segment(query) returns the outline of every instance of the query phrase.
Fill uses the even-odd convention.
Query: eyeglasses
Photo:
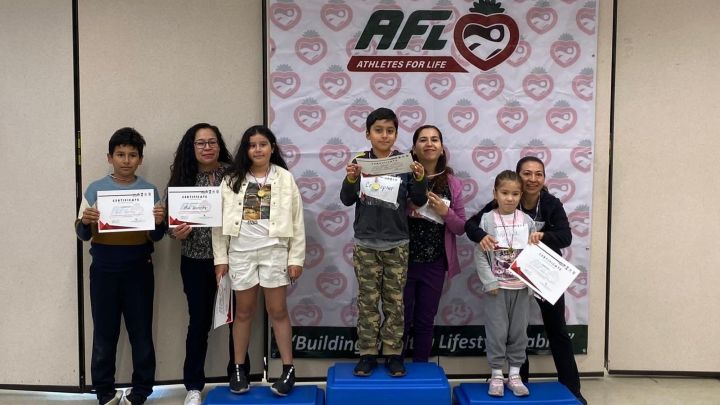
[[[207,147],[211,149],[212,149],[218,146],[218,144],[217,140],[211,140],[207,141],[196,141],[194,142],[194,146],[198,149],[204,149]]]

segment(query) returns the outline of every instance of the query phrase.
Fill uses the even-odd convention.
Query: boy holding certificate
[[[407,274],[409,234],[406,211],[408,197],[417,206],[422,206],[427,202],[426,185],[423,166],[417,162],[413,162],[408,173],[391,176],[366,177],[361,175],[361,168],[354,159],[346,168],[347,175],[342,184],[340,198],[346,206],[355,205],[353,262],[359,286],[358,299],[358,331],[360,359],[354,370],[355,376],[370,376],[377,365],[378,339],[382,340],[387,372],[394,377],[403,377],[406,373],[402,356],[403,346],[402,341],[404,325],[403,292]],[[372,148],[357,157],[376,159],[399,155],[393,147],[397,137],[398,118],[392,110],[380,107],[368,115],[366,122],[366,137],[370,142]],[[384,321],[381,326],[378,304],[382,298]]]
[[[103,405],[120,403],[124,392],[115,390],[115,362],[121,315],[124,319],[131,345],[133,365],[132,388],[126,394],[125,403],[132,405],[143,404],[152,392],[155,370],[155,355],[152,337],[152,326],[154,281],[152,260],[153,242],[160,240],[166,231],[164,207],[156,205],[153,210],[155,229],[151,230],[99,233],[98,228],[101,213],[96,207],[98,191],[153,190],[155,204],[159,202],[159,194],[154,186],[135,174],[143,159],[144,139],[134,128],[121,128],[110,137],[107,160],[113,167],[113,173],[90,184],[84,194],[75,225],[77,237],[84,241],[91,240],[90,294],[93,323],[93,344],[91,364],[92,383],[96,391],[99,403]]]

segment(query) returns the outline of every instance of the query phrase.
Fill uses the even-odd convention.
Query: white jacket
[[[272,195],[270,210],[269,237],[277,237],[288,243],[288,266],[292,265],[303,266],[305,257],[305,237],[302,199],[294,178],[290,172],[278,166],[273,165],[274,169],[267,181],[271,185]],[[230,237],[237,237],[239,234],[243,209],[244,196],[248,183],[247,179],[243,180],[239,193],[234,193],[226,177],[221,184],[223,225],[212,229],[212,245],[215,264],[228,264],[228,252]]]

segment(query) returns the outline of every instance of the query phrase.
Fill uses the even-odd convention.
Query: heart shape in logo
[[[487,15],[475,13],[463,15],[457,22],[453,34],[454,43],[463,58],[482,70],[487,71],[498,65],[510,57],[514,51],[520,39],[519,30],[515,21],[509,16],[505,14],[493,14]]]

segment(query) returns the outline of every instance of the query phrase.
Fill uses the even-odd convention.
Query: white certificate
[[[124,190],[102,191],[97,191],[97,201],[96,206],[99,212],[98,233],[122,232],[146,230],[155,230],[155,219],[153,214],[154,202],[154,189],[139,189],[137,190]]]
[[[426,204],[420,207],[415,210],[417,214],[426,219],[439,224],[444,224],[444,219],[439,215],[431,208],[429,206],[429,201]],[[445,198],[440,199],[443,201],[445,205],[449,207],[451,201]]]
[[[379,175],[393,175],[403,173],[411,172],[410,165],[414,162],[409,152],[401,155],[392,156],[385,158],[372,159],[362,158],[356,158],[356,162],[361,166],[361,171],[363,175],[370,175],[374,176]]]
[[[542,298],[554,305],[579,274],[580,270],[567,261],[544,244],[540,243],[536,245],[528,245],[518,256],[508,270],[517,277]]]
[[[220,326],[233,322],[232,299],[232,292],[230,279],[227,273],[221,279],[218,285],[217,289],[214,309],[213,330]]]
[[[217,227],[222,226],[222,212],[220,187],[168,187],[168,217],[169,227],[173,228],[186,223],[192,227]]]

